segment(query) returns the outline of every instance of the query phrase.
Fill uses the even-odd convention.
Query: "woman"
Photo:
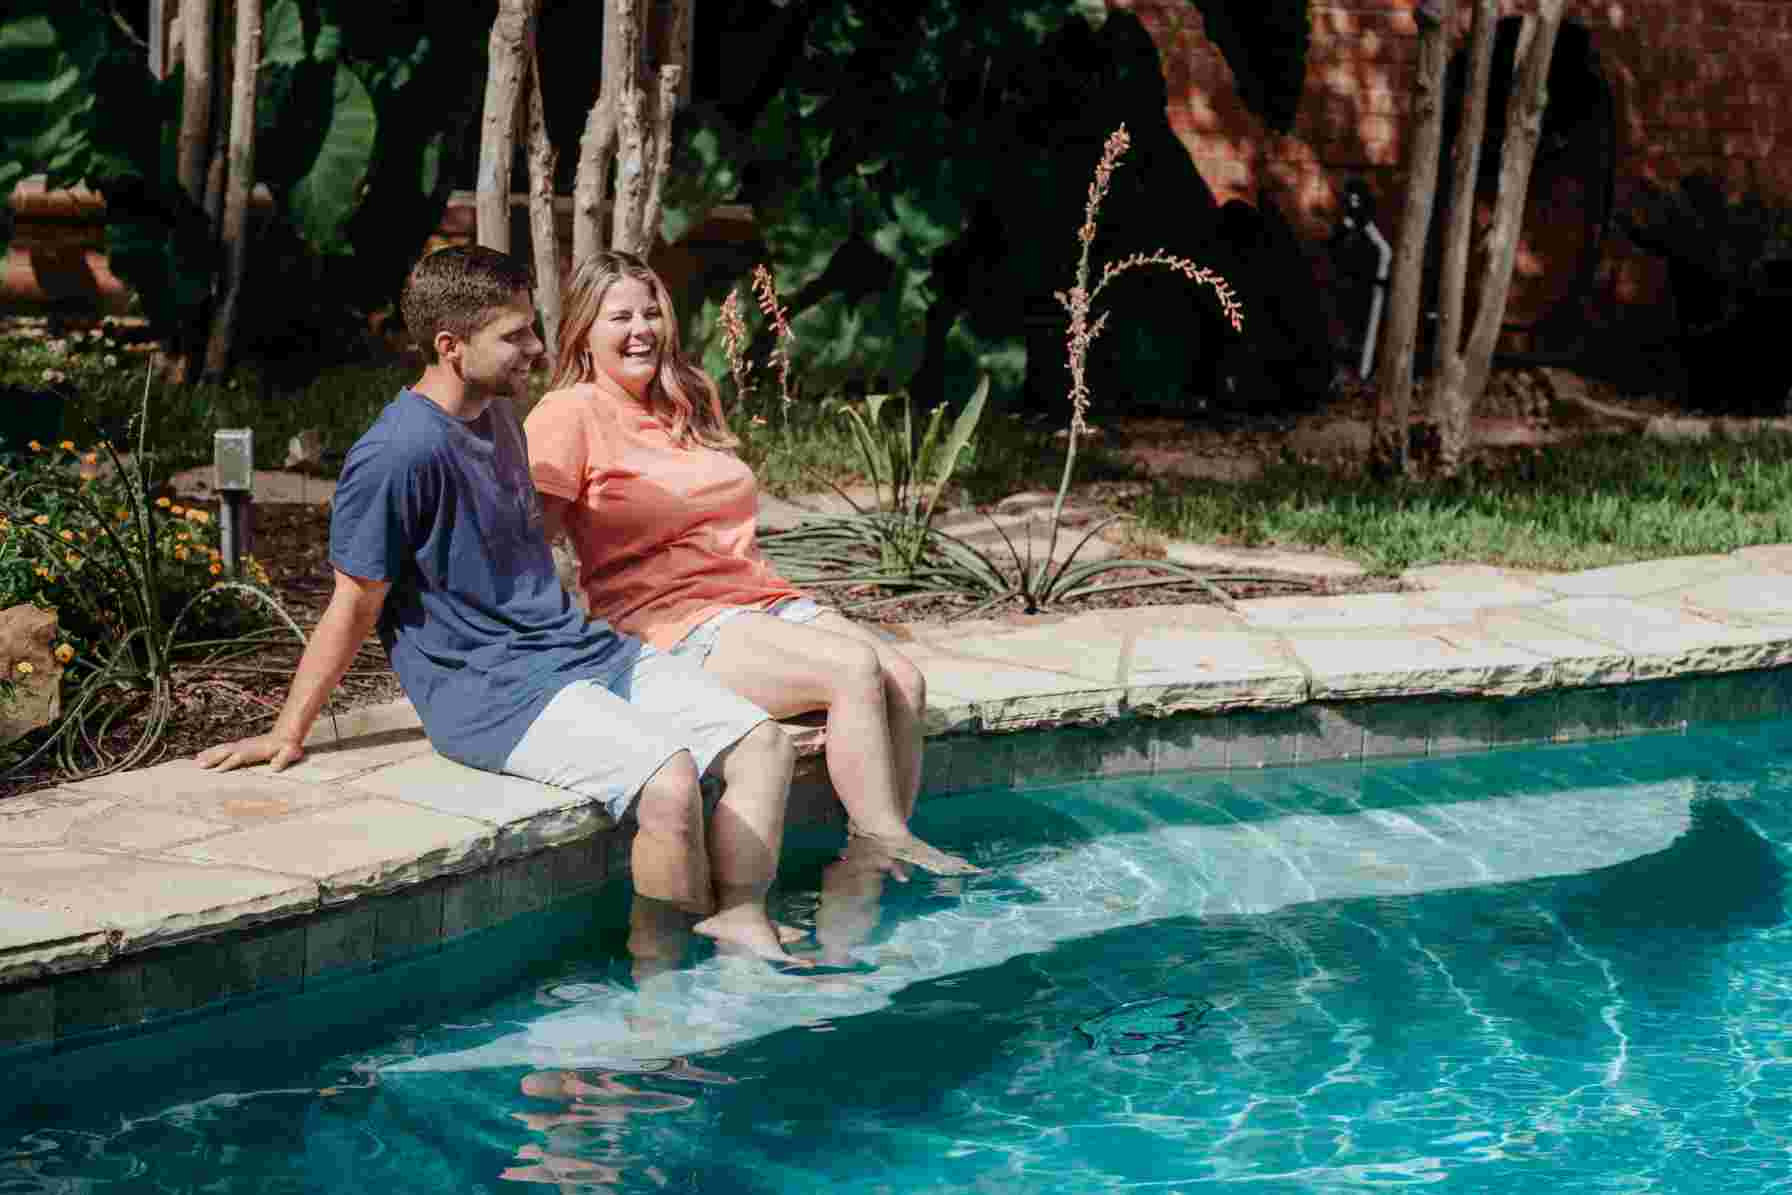
[[[979,870],[919,840],[907,829],[920,782],[925,681],[911,661],[869,631],[818,605],[770,568],[755,546],[756,483],[750,469],[736,456],[713,381],[680,355],[677,322],[663,281],[636,255],[606,251],[581,262],[564,295],[560,350],[549,392],[525,422],[532,474],[542,501],[548,537],[568,534],[580,560],[579,582],[593,614],[663,650],[687,656],[776,718],[826,709],[828,773],[849,816],[849,834],[871,842],[890,858],[949,875]]]

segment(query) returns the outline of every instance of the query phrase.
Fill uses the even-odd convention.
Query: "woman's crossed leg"
[[[925,701],[925,677],[901,652],[837,613],[827,612],[802,625],[764,614],[747,613],[723,624],[704,663],[705,670],[753,704],[780,718],[820,709],[827,714],[826,762],[835,790],[850,817],[850,833],[873,841],[895,858],[945,875],[974,872],[980,869],[915,837],[907,826],[919,790]]]

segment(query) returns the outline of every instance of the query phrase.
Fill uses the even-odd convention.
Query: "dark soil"
[[[271,729],[302,651],[297,638],[287,635],[230,661],[181,666],[176,675],[176,709],[152,762],[193,755],[208,746]],[[254,553],[268,570],[271,587],[295,622],[309,634],[328,602],[334,579],[327,560],[328,511],[325,507],[270,504],[256,507]],[[395,699],[403,693],[376,640],[370,639],[341,683],[326,712],[338,712]],[[62,780],[46,756],[19,772],[0,773],[0,797],[50,786]],[[120,699],[133,703],[106,742],[114,752],[125,750],[143,724],[145,702],[121,694]]]
[[[167,728],[155,761],[190,756],[216,743],[268,731],[279,711],[302,649],[295,638],[283,638],[240,659],[182,668],[177,678],[175,715]],[[271,588],[307,635],[329,602],[334,578],[327,559],[329,510],[325,505],[265,504],[255,508],[254,554],[268,570]],[[825,598],[861,620],[882,624],[947,621],[974,612],[975,600],[949,595],[927,595],[891,600],[870,586],[828,593]],[[325,712],[338,712],[395,699],[403,693],[376,640],[368,641]],[[1053,605],[1057,613],[1166,604],[1216,603],[1216,596],[1194,583],[1113,590]],[[1328,594],[1397,591],[1399,582],[1387,577],[1326,580],[1291,577],[1285,582],[1227,583],[1232,599],[1293,594]],[[20,773],[0,774],[0,797],[46,787],[62,780],[44,760]],[[114,749],[123,747],[143,721],[140,709],[123,718],[112,738]],[[1015,600],[981,611],[981,616],[1023,620],[1027,614]],[[1107,575],[1105,584],[1151,579],[1149,573]],[[1238,453],[1267,447],[1239,443],[1235,434],[1227,449]]]

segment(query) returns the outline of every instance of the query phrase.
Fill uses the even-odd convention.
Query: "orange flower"
[[[70,662],[76,653],[71,644],[63,643],[56,647],[54,654],[56,659],[63,664]]]
[[[28,442],[28,449],[34,453],[43,451],[43,445],[38,441],[32,440]]]
[[[60,443],[59,447],[65,451],[72,452],[76,451],[76,444],[71,440],[65,440]]]
[[[186,516],[189,520],[203,525],[209,522],[211,517],[210,513],[204,510],[194,509],[190,509],[186,512]]]
[[[40,514],[36,516],[32,520],[35,525],[44,526],[48,524],[50,520],[48,516]]]
[[[223,569],[220,563],[215,561],[209,565],[209,573],[214,576],[221,575]]]
[[[74,531],[66,529],[60,532],[60,538],[67,542],[73,542],[75,538]]]
[[[177,560],[185,561],[189,555],[189,551],[185,546],[175,547],[174,555]]]
[[[172,516],[179,517],[183,516],[187,513],[185,507],[178,505],[168,505],[169,512]]]
[[[88,452],[82,456],[83,462],[90,465],[98,464],[98,452]]]
[[[155,499],[155,505],[160,508],[169,508],[171,505],[170,498],[163,496]]]

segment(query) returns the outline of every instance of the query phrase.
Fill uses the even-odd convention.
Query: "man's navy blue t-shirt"
[[[540,503],[531,481],[521,428],[500,399],[471,421],[456,419],[429,400],[406,388],[350,450],[335,492],[330,555],[334,568],[356,577],[392,583],[378,626],[390,660],[438,752],[475,767],[498,771],[548,701],[567,684],[588,678],[607,683],[641,654],[640,643],[582,615],[560,584],[543,532]]]

